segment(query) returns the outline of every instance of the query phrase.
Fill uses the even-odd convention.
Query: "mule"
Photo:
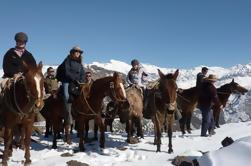
[[[105,136],[104,132],[105,130],[101,115],[102,109],[102,104],[104,97],[108,96],[114,101],[122,101],[126,100],[126,93],[123,85],[123,81],[121,76],[119,73],[115,72],[112,77],[110,76],[98,79],[93,82],[90,88],[90,92],[88,96],[84,91],[84,88],[81,89],[81,92],[79,96],[75,98],[72,104],[72,113],[74,118],[77,125],[79,136],[79,148],[80,152],[85,150],[84,145],[83,133],[86,122],[92,119],[94,119],[100,130],[100,147],[103,148],[105,147]]]
[[[214,118],[215,124],[216,127],[220,127],[219,124],[219,119],[220,113],[223,107],[224,109],[225,107],[230,96],[230,95],[235,93],[243,95],[247,92],[248,92],[248,90],[237,83],[233,81],[235,80],[233,78],[232,81],[229,83],[225,84],[218,88],[217,89],[217,93],[220,103],[220,105],[218,107],[214,106],[212,107],[213,111]]]
[[[185,127],[187,131],[189,133],[191,133],[191,120],[192,114],[195,109],[197,105],[198,98],[199,92],[198,94],[198,89],[197,87],[193,87],[191,88],[182,90],[177,92],[177,106],[181,111],[182,118],[179,121],[180,127],[182,134],[186,134]]]
[[[33,125],[35,117],[36,111],[41,110],[44,104],[43,99],[43,92],[44,78],[42,72],[42,63],[40,62],[37,66],[33,67],[23,63],[24,69],[25,72],[19,77],[15,77],[13,81],[8,88],[5,89],[3,93],[4,93],[1,104],[2,114],[4,120],[3,125],[5,129],[4,134],[4,149],[2,161],[2,165],[7,165],[8,158],[12,155],[13,130],[17,125],[21,125],[23,139],[21,139],[21,144],[24,145],[25,153],[25,160],[24,164],[26,165],[31,164],[30,153],[30,146],[32,130]]]
[[[118,105],[118,112],[121,124],[122,123],[126,123],[127,141],[129,143],[136,143],[139,141],[138,140],[133,138],[133,134],[134,128],[135,126],[137,129],[137,137],[139,137],[144,138],[143,133],[142,127],[143,113],[143,98],[142,94],[141,89],[135,86],[132,86],[126,89],[127,101],[123,102],[120,102]]]
[[[160,78],[155,86],[150,91],[147,97],[151,100],[147,106],[151,108],[152,112],[151,114],[151,118],[154,124],[154,129],[155,135],[154,142],[157,146],[157,152],[161,152],[161,133],[163,125],[167,126],[168,137],[169,141],[168,148],[169,146],[168,153],[172,153],[173,152],[172,145],[172,131],[174,120],[174,114],[176,110],[177,86],[176,81],[179,74],[179,70],[177,70],[173,73],[170,73],[166,75],[164,74],[158,69],[158,73]]]

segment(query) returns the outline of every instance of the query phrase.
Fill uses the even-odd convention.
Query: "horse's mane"
[[[226,83],[228,84],[225,84],[221,86],[218,88],[217,89],[218,92],[227,92],[228,89],[231,85],[231,83]]]
[[[190,87],[192,88],[185,89],[179,94],[183,95],[194,95],[197,91],[197,87]]]

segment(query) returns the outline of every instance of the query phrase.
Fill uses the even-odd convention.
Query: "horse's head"
[[[231,93],[239,93],[243,95],[247,92],[248,92],[248,90],[237,83],[233,81],[235,80],[233,78],[230,84],[230,87]]]
[[[125,88],[124,88],[122,76],[119,73],[115,72],[114,73],[112,77],[112,81],[109,82],[110,90],[110,94],[109,96],[115,101],[125,101],[126,99],[126,95]]]
[[[173,73],[170,73],[166,75],[164,74],[158,69],[158,73],[160,77],[159,84],[159,88],[162,98],[163,102],[168,105],[167,106],[168,110],[175,110],[176,106],[176,101],[177,95],[176,90],[177,92],[177,87],[176,80],[178,76],[179,72],[179,70],[177,70]]]
[[[23,62],[25,70],[24,74],[24,78],[25,86],[27,93],[27,97],[35,102],[35,107],[38,107],[36,108],[41,109],[43,106],[44,105],[43,98],[44,92],[43,94],[44,84],[44,78],[42,72],[42,62],[41,62],[36,66],[35,67],[27,65],[25,62]]]

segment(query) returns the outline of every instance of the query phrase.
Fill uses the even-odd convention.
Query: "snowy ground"
[[[60,166],[67,165],[67,162],[71,160],[76,160],[80,162],[89,164],[91,166],[124,166],[128,165],[133,166],[150,166],[154,165],[159,166],[164,166],[172,165],[171,163],[172,159],[178,155],[183,156],[189,156],[193,158],[197,158],[201,166],[208,166],[212,165],[219,166],[234,166],[238,165],[245,166],[249,166],[251,161],[250,155],[251,153],[251,121],[243,123],[232,123],[223,125],[222,127],[216,130],[216,135],[209,137],[199,137],[200,130],[194,130],[192,134],[182,137],[179,132],[174,132],[173,141],[174,154],[167,154],[168,146],[168,139],[164,132],[162,142],[162,152],[156,154],[156,146],[153,145],[153,135],[146,135],[144,140],[143,138],[139,144],[129,145],[125,143],[126,137],[125,133],[116,133],[112,134],[108,132],[106,134],[106,147],[104,150],[100,150],[98,146],[98,142],[94,141],[86,144],[87,152],[76,152],[78,145],[76,136],[73,135],[74,140],[72,145],[64,144],[62,140],[58,140],[58,150],[51,149],[51,138],[47,139],[39,136],[33,136],[33,138],[39,142],[37,143],[33,142],[31,146],[32,165],[39,166]],[[22,164],[24,152],[18,148],[13,151],[13,157],[10,158],[9,165],[14,166]],[[225,148],[219,149],[221,147],[221,141],[227,136],[229,136],[236,140],[235,143]],[[201,152],[211,151],[208,154],[201,157],[202,153]],[[71,157],[64,157],[60,155],[69,153]],[[3,150],[3,144],[1,144],[0,149]]]

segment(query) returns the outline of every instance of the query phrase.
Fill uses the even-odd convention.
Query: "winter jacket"
[[[202,84],[203,80],[205,77],[205,75],[204,74],[200,72],[200,73],[197,74],[196,85],[196,87],[198,87]]]
[[[141,87],[145,87],[146,81],[145,79],[144,81],[144,76],[148,76],[144,70],[144,68],[140,66],[138,70],[134,70],[133,67],[129,72],[126,79],[129,85],[135,84]]]
[[[217,93],[217,90],[213,84],[209,82],[203,82],[199,88],[198,106],[198,108],[203,109],[212,108],[213,105],[218,106],[219,106],[220,103],[219,100]]]
[[[55,92],[58,88],[58,82],[56,78],[55,77],[51,77],[47,76],[45,79],[44,88],[45,86],[45,93],[48,94],[52,93],[52,91],[54,91],[55,89]]]
[[[23,61],[28,65],[36,67],[36,62],[32,54],[26,50],[24,52],[21,57],[16,54],[15,49],[16,48],[12,48],[8,50],[4,56],[3,62],[3,66],[4,76],[2,77],[6,77],[11,78],[16,74],[20,72],[24,72],[24,69],[22,61]]]
[[[84,70],[83,66],[81,62],[81,60],[75,60],[69,57],[71,56],[69,55],[58,68],[57,71],[57,76],[56,76],[58,80],[64,83],[70,83],[74,81],[84,82]]]

